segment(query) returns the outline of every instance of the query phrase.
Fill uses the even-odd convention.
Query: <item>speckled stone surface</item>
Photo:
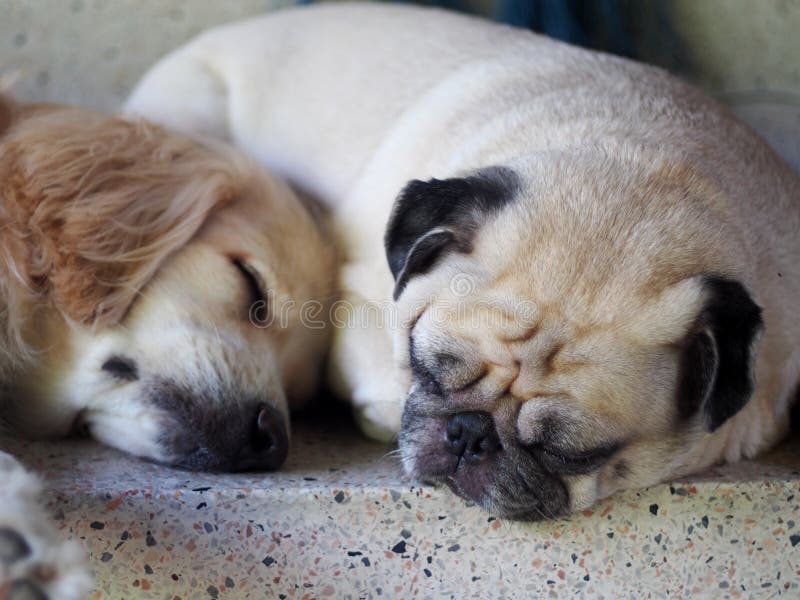
[[[344,422],[302,423],[296,428],[289,460],[283,471],[274,474],[216,475],[192,473],[145,463],[88,442],[18,443],[14,452],[48,480],[47,505],[66,536],[83,540],[98,580],[93,599],[144,598],[508,598],[565,597],[576,592],[594,597],[627,598],[682,596],[701,593],[718,598],[800,597],[800,443],[788,445],[762,461],[722,467],[684,481],[617,495],[585,512],[557,522],[526,524],[503,521],[466,504],[446,490],[423,487],[406,479],[389,447],[365,441]]]

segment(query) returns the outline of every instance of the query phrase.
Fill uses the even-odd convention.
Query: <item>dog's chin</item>
[[[535,461],[511,444],[505,444],[503,449],[491,457],[480,461],[469,461],[450,452],[445,437],[447,417],[411,416],[408,410],[404,416],[404,425],[399,438],[400,453],[405,470],[412,477],[427,484],[447,486],[453,493],[500,518],[522,521],[537,521],[559,518],[571,512],[568,489],[561,479],[544,471]]]
[[[262,407],[261,412],[273,416],[274,424],[267,435],[263,432],[254,438],[252,430],[256,425],[249,422],[249,410],[240,415],[236,407],[219,415],[198,415],[194,422],[187,422],[183,414],[143,407],[138,410],[110,413],[99,411],[84,411],[82,418],[84,424],[78,428],[102,443],[137,457],[164,465],[193,471],[216,472],[271,471],[278,469],[287,458],[289,443],[289,429],[281,424],[284,420],[278,409]],[[203,421],[219,422],[218,431],[200,426]]]
[[[171,418],[160,412],[142,410],[135,414],[116,414],[85,410],[78,419],[75,429],[77,433],[91,437],[105,445],[140,458],[167,465],[175,465],[183,453],[168,447],[159,441],[165,431],[172,429]]]
[[[234,465],[234,456],[224,455],[213,451],[201,443],[191,440],[189,436],[182,433],[182,426],[165,416],[153,418],[135,425],[126,419],[111,415],[95,416],[95,420],[80,427],[80,432],[93,438],[105,445],[147,461],[175,468],[193,471],[218,472],[229,472],[237,470]]]

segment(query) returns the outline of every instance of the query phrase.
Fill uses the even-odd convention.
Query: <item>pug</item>
[[[352,401],[364,430],[373,437],[397,437],[405,471],[422,481],[439,482],[502,518],[529,520],[558,517],[587,507],[618,490],[645,486],[764,451],[784,436],[800,370],[800,323],[794,314],[800,293],[800,180],[757,135],[716,102],[659,69],[562,44],[529,32],[439,10],[401,6],[340,4],[289,10],[208,31],[161,61],[140,81],[126,109],[190,133],[225,137],[332,208],[345,255],[339,281],[345,302],[335,308],[330,375],[335,388]]]

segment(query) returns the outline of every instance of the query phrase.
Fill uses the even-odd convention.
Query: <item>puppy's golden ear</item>
[[[413,180],[406,185],[396,200],[385,232],[384,243],[387,260],[395,280],[394,299],[398,298],[412,276],[423,274],[432,268],[437,261],[449,251],[469,252],[476,232],[488,218],[497,213],[513,199],[518,186],[516,173],[506,167],[493,167],[483,169],[468,177],[425,181]]]
[[[678,391],[679,412],[684,419],[700,412],[703,425],[707,431],[712,432],[741,410],[748,401],[754,389],[754,368],[756,339],[763,326],[760,307],[755,303],[741,283],[720,277],[707,277],[704,282],[708,292],[708,299],[688,339],[681,361],[681,376]]]
[[[190,240],[212,211],[232,200],[238,194],[235,164],[222,153],[149,124],[131,122],[80,109],[52,109],[35,112],[13,126],[3,143],[4,159],[19,220],[29,233],[27,279],[68,318],[84,324],[110,324],[122,318],[135,298],[166,258]]]

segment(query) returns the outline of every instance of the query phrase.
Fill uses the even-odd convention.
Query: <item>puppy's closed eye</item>
[[[265,285],[262,277],[254,267],[241,258],[233,258],[232,262],[244,278],[248,286],[250,293],[250,298],[253,303],[266,300],[264,291]]]
[[[258,322],[266,322],[269,315],[269,308],[267,300],[266,285],[263,278],[260,274],[253,266],[243,259],[238,257],[231,258],[233,264],[245,280],[249,291],[248,315],[251,319],[255,318]]]

